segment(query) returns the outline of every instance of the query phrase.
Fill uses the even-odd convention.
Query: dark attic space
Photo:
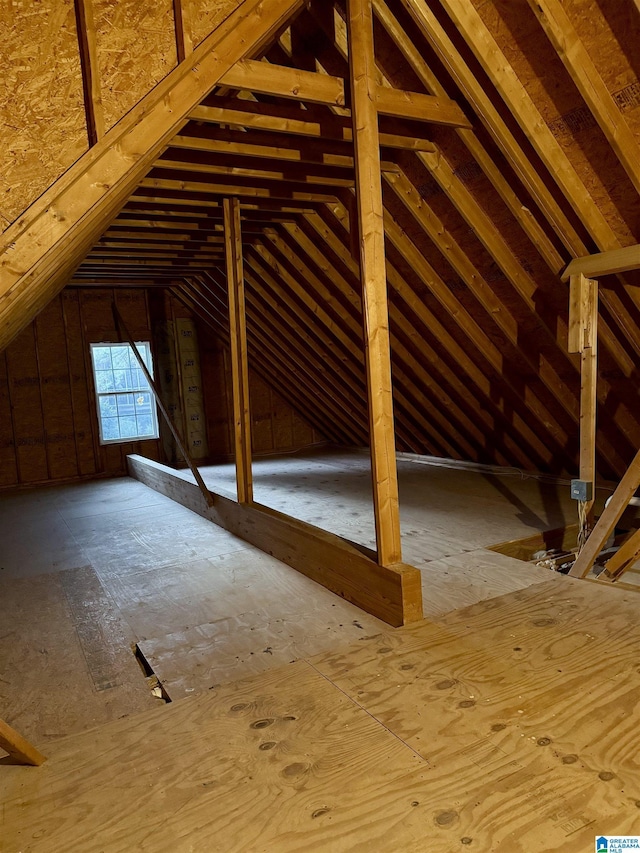
[[[640,393],[640,2],[634,0],[13,0],[0,5],[0,693],[0,853],[463,853],[608,853],[640,849]]]

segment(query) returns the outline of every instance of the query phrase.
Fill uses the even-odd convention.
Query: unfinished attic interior
[[[0,7],[0,585],[0,853],[232,853],[313,851],[581,853],[611,836],[637,837],[640,819],[639,528],[635,494],[640,486],[640,69],[638,0],[122,0],[13,0]]]

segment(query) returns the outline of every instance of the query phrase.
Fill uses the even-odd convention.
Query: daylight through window
[[[91,353],[94,373],[101,443],[106,443],[157,438],[159,434],[155,401],[149,385],[129,344],[101,344],[91,344]],[[149,342],[136,342],[136,347],[149,371],[154,376]]]

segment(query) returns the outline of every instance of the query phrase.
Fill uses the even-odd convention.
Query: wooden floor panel
[[[292,851],[364,851],[432,853],[474,850],[480,853],[580,853],[592,849],[595,835],[637,832],[640,803],[640,679],[637,662],[640,631],[635,594],[561,577],[428,621],[397,630],[390,629],[336,652],[327,653],[48,745],[50,760],[41,768],[1,767],[5,794],[0,833],[2,853],[60,853],[75,849],[90,853],[227,851],[288,853]]]

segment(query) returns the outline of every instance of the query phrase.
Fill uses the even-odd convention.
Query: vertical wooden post
[[[348,0],[348,28],[351,93],[360,251],[365,351],[369,406],[370,438],[377,548],[379,565],[391,565],[401,561],[401,550],[393,404],[385,255],[383,209],[376,90],[372,5],[371,0]]]
[[[597,398],[597,338],[598,316],[598,282],[580,274],[571,276],[570,281],[569,338],[569,351],[581,353],[580,445],[580,479],[595,484],[596,466],[596,420]],[[586,505],[586,528],[589,533],[593,526],[593,513],[594,497]]]
[[[229,305],[230,343],[232,370],[234,432],[236,469],[237,495],[239,503],[251,503],[253,498],[250,410],[245,301],[242,243],[239,200],[235,198],[224,198],[225,249]]]

